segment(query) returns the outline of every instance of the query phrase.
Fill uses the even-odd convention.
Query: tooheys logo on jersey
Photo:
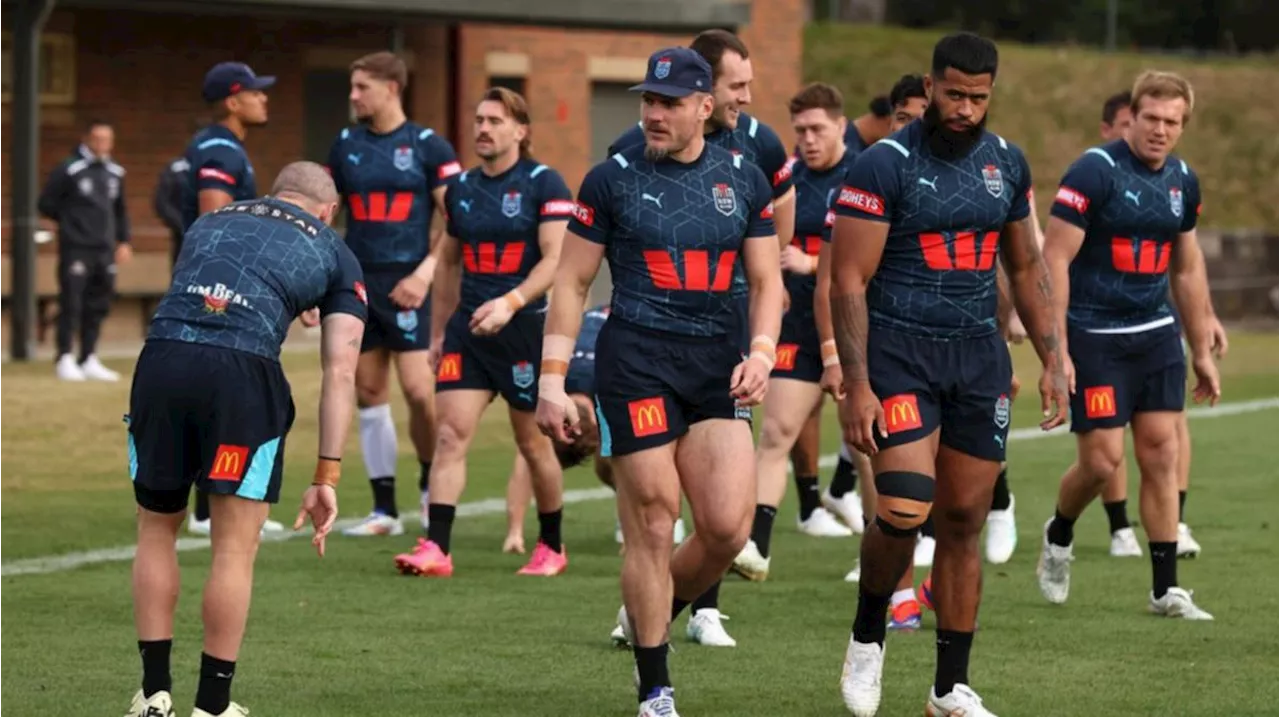
[[[843,186],[837,199],[837,204],[878,216],[885,216],[885,207],[883,198],[877,195],[854,187]]]
[[[225,314],[229,305],[242,306],[252,310],[250,303],[242,296],[223,284],[218,283],[213,286],[189,285],[185,288],[186,293],[204,296],[204,310],[208,313]]]

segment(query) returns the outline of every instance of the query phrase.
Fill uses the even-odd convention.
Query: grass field
[[[1199,226],[1220,229],[1273,229],[1277,221],[1278,170],[1279,76],[1275,55],[1236,59],[1197,60],[1127,53],[1105,54],[1093,49],[1056,46],[1032,46],[1000,42],[1000,62],[989,127],[1023,148],[1031,165],[1041,217],[1046,215],[1056,184],[1069,164],[1086,148],[1097,143],[1102,101],[1113,93],[1130,87],[1138,74],[1145,69],[1176,70],[1192,82],[1196,93],[1195,112],[1177,151],[1197,171],[1202,183],[1204,210]],[[849,116],[862,113],[870,97],[886,93],[901,74],[927,71],[935,41],[944,33],[865,25],[814,23],[806,28],[804,73],[806,80],[832,82],[855,104]]]
[[[516,578],[521,559],[499,553],[505,519],[496,513],[459,519],[455,532],[456,577],[445,582],[396,575],[390,559],[414,539],[333,539],[322,562],[304,540],[266,543],[260,552],[253,612],[235,683],[235,696],[259,715],[635,715],[630,656],[611,648],[607,638],[619,600],[611,501],[597,500],[569,505],[565,522],[571,572],[552,581]],[[1194,419],[1195,469],[1187,516],[1206,552],[1180,565],[1182,581],[1218,619],[1212,623],[1169,622],[1145,615],[1148,561],[1109,559],[1103,513],[1092,508],[1080,522],[1071,603],[1057,608],[1040,599],[1034,577],[1039,528],[1050,513],[1059,475],[1073,454],[1067,437],[1011,442],[1010,459],[1021,543],[1010,564],[987,568],[984,604],[971,677],[991,708],[1001,715],[1166,715],[1238,717],[1271,714],[1276,705],[1277,615],[1277,411],[1269,408]],[[729,578],[721,596],[738,649],[701,648],[684,639],[684,619],[675,627],[672,666],[683,715],[845,715],[836,687],[857,590],[840,580],[856,554],[857,540],[807,539],[794,530],[795,505],[790,494],[775,531],[773,575],[761,585]],[[122,417],[129,384],[75,386],[56,382],[48,365],[4,366],[2,553],[6,574],[18,561],[132,544],[132,512]],[[3,577],[4,644],[11,650],[0,672],[11,715],[122,714],[139,678],[126,560],[43,574]],[[918,715],[933,676],[933,631],[889,636],[883,715]],[[300,413],[288,450],[285,498],[272,517],[290,521],[314,456],[318,363],[310,356],[289,356],[286,362]],[[210,558],[206,549],[181,554],[184,575],[173,664],[180,715],[190,714],[200,649],[199,596]],[[1277,397],[1277,335],[1233,334],[1232,354],[1223,363],[1225,403]],[[490,411],[473,454],[468,501],[501,497],[513,449],[503,410]],[[368,509],[369,498],[354,440],[341,495],[344,516],[355,517]],[[413,507],[416,469],[401,425],[401,503]],[[1016,358],[1029,387],[1035,385],[1031,351],[1020,346]],[[1014,409],[1015,426],[1033,426],[1036,413],[1025,400]],[[594,488],[587,469],[566,476],[569,488]],[[835,450],[834,411],[827,407],[824,448]]]

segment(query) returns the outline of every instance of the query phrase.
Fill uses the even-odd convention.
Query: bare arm
[[[1210,322],[1215,315],[1211,303],[1203,252],[1198,242],[1196,230],[1192,230],[1178,235],[1174,248],[1173,267],[1171,274],[1172,293],[1184,322],[1186,333],[1193,355],[1207,355],[1211,348]]]
[[[433,281],[439,260],[439,253],[444,243],[442,240],[445,235],[445,222],[444,218],[445,206],[444,198],[448,186],[442,185],[432,190],[433,201],[437,209],[432,215],[432,220],[428,228],[429,236],[429,245],[428,254],[412,273],[421,280],[429,284]]]
[[[541,258],[528,275],[507,297],[514,293],[519,305],[514,307],[516,309],[544,295],[555,281],[568,221],[546,221],[539,225],[538,238]]]
[[[433,344],[437,337],[443,336],[445,327],[458,305],[460,298],[461,264],[461,241],[445,233],[437,248],[438,263],[436,265],[433,283],[432,324],[431,328]]]
[[[322,323],[321,356],[323,374],[321,387],[319,431],[319,457],[340,459],[347,441],[355,398],[355,375],[365,323],[358,317],[344,313],[334,313],[325,317]]]
[[[753,343],[757,337],[768,337],[771,342],[771,347],[775,346],[780,333],[784,290],[779,259],[776,237],[756,237],[747,239],[743,243],[742,255],[748,287],[750,337]]]
[[[1052,301],[1055,324],[1061,328],[1065,339],[1066,316],[1069,302],[1070,291],[1069,266],[1081,249],[1085,236],[1085,230],[1056,217],[1051,217],[1047,226],[1042,257],[1044,263],[1048,270],[1048,276],[1052,289]],[[1002,237],[1002,259],[1008,261],[1006,254],[1007,250]]]
[[[820,346],[834,345],[834,331],[832,323],[831,292],[831,279],[832,249],[829,243],[823,242],[819,251],[815,280],[814,301],[813,308]]]
[[[888,223],[837,215],[833,229],[831,260],[831,305],[833,329],[846,386],[868,381],[867,362],[868,310],[866,299],[866,288],[879,266],[889,231]]]
[[[1056,299],[1049,270],[1035,236],[1033,220],[1029,217],[1005,225],[1001,235],[1001,257],[1009,276],[1011,294],[1019,314],[1027,326],[1029,336],[1044,366],[1062,366],[1062,328],[1065,324],[1056,310]]]
[[[572,232],[564,232],[559,262],[555,267],[552,289],[554,300],[550,302],[545,328],[545,336],[563,336],[572,341],[576,340],[581,328],[582,315],[590,287],[597,274],[605,252],[605,245],[585,239]],[[573,348],[571,343],[569,349],[571,354]]]
[[[233,202],[233,197],[228,193],[224,191],[216,189],[204,189],[199,191],[198,196],[198,211],[200,216],[216,210]]]
[[[796,207],[796,191],[793,186],[782,196],[773,201],[773,217],[777,233],[778,244],[781,249],[785,249],[791,242],[794,236]]]

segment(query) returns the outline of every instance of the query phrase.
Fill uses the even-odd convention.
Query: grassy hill
[[[1177,152],[1194,167],[1201,179],[1205,204],[1200,226],[1222,229],[1277,227],[1278,180],[1279,77],[1275,56],[1197,61],[1175,57],[1118,53],[1111,56],[1083,48],[1034,46],[1000,43],[1000,66],[988,127],[1022,147],[1032,167],[1041,217],[1045,217],[1055,184],[1068,164],[1084,149],[1098,142],[1101,105],[1106,96],[1130,86],[1139,72],[1148,68],[1175,71],[1190,79],[1197,94],[1194,114]],[[898,28],[818,23],[810,25],[805,34],[805,80],[830,82],[841,89],[855,114],[862,112],[871,97],[887,92],[901,74],[926,71],[940,31],[917,31]]]

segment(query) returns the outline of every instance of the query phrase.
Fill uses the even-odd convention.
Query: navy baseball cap
[[[630,88],[631,91],[650,92],[672,98],[680,98],[696,92],[712,92],[712,69],[705,59],[692,49],[681,47],[673,47],[656,51],[649,59],[644,82]]]
[[[213,102],[221,100],[246,90],[264,90],[274,85],[276,81],[276,76],[257,76],[247,64],[233,62],[224,62],[216,65],[207,72],[204,79],[202,95],[206,102]]]

